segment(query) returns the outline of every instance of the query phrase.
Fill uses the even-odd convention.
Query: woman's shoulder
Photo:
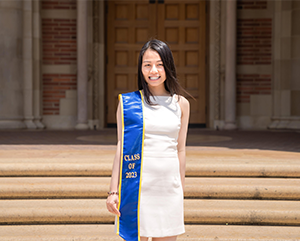
[[[175,97],[180,107],[182,113],[190,112],[189,111],[190,106],[189,102],[184,96],[180,95],[175,95]]]
[[[179,104],[185,106],[189,106],[189,102],[184,96],[180,95],[177,95],[176,93],[175,97]]]

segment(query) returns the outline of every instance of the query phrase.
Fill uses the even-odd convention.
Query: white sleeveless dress
[[[150,106],[144,100],[144,116],[145,130],[144,149],[141,190],[140,209],[140,235],[143,237],[162,237],[179,235],[185,232],[184,226],[183,203],[183,193],[180,175],[180,169],[177,150],[177,141],[181,123],[181,110],[175,95],[171,96],[162,96],[150,97],[150,100],[157,105]]]

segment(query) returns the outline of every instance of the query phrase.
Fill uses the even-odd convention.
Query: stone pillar
[[[23,121],[23,98],[22,81],[23,80],[22,67],[22,0],[17,0],[13,1],[9,0],[6,1],[2,0],[0,3],[0,77],[0,129],[15,129],[26,128],[26,127]]]
[[[209,82],[210,88],[209,86],[210,91],[209,98],[209,122],[208,126],[215,129],[224,129],[224,120],[221,115],[221,101],[222,103],[221,96],[221,64],[222,66],[221,57],[221,23],[222,25],[221,18],[221,0],[215,0],[213,1],[209,1],[210,7],[209,6],[210,11],[209,18],[210,16],[209,23],[210,21],[209,32],[209,37],[210,41],[209,46],[209,56],[210,54],[209,61],[210,61],[209,68]]]
[[[33,7],[32,0],[23,1],[23,17],[22,21],[23,23],[23,54],[23,92],[24,118],[24,122],[28,129],[35,129],[37,128],[33,121],[34,117],[33,116],[33,53],[33,33],[32,29],[33,21],[32,13]]]
[[[88,119],[87,99],[88,100],[88,69],[88,30],[88,17],[87,6],[88,2],[85,0],[77,0],[77,102],[78,100],[77,107],[77,124],[75,128],[79,130],[85,130],[89,128],[87,123]]]
[[[100,7],[99,12],[100,10],[99,17],[99,47],[99,63],[98,67],[99,71],[99,83],[98,88],[99,94],[98,98],[99,112],[99,127],[100,129],[105,127],[105,108],[106,110],[105,101],[105,33],[105,4],[104,0],[99,2]]]
[[[41,121],[42,117],[41,116],[41,103],[42,105],[41,91],[42,87],[41,86],[41,35],[41,24],[40,5],[40,1],[33,1],[33,108],[34,122],[37,127],[42,129],[46,127],[45,126]]]
[[[225,124],[224,129],[231,130],[236,129],[236,0],[228,0],[226,8],[226,63],[225,76]]]
[[[92,91],[91,96],[92,101],[91,106],[92,106],[91,115],[92,118],[89,121],[89,128],[94,130],[99,129],[99,86],[99,55],[100,33],[100,23],[99,19],[100,15],[100,1],[94,0],[91,2],[92,6],[92,16],[93,22],[92,27],[93,28],[88,31],[92,31],[93,35],[92,44],[93,49],[92,58],[93,65],[91,73]]]

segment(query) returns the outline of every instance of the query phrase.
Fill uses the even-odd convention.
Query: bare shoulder
[[[180,95],[178,99],[178,101],[179,105],[183,108],[188,108],[190,104],[189,103],[189,102],[185,97]]]
[[[178,100],[178,103],[180,107],[183,114],[188,113],[189,113],[190,105],[189,101],[183,96],[179,95],[181,96],[177,96]]]

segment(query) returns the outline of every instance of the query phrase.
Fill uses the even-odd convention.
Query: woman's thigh
[[[152,241],[176,241],[177,237],[178,236],[172,236],[170,237],[156,238],[152,238]]]
[[[140,241],[148,241],[148,238],[146,237],[140,237]]]

